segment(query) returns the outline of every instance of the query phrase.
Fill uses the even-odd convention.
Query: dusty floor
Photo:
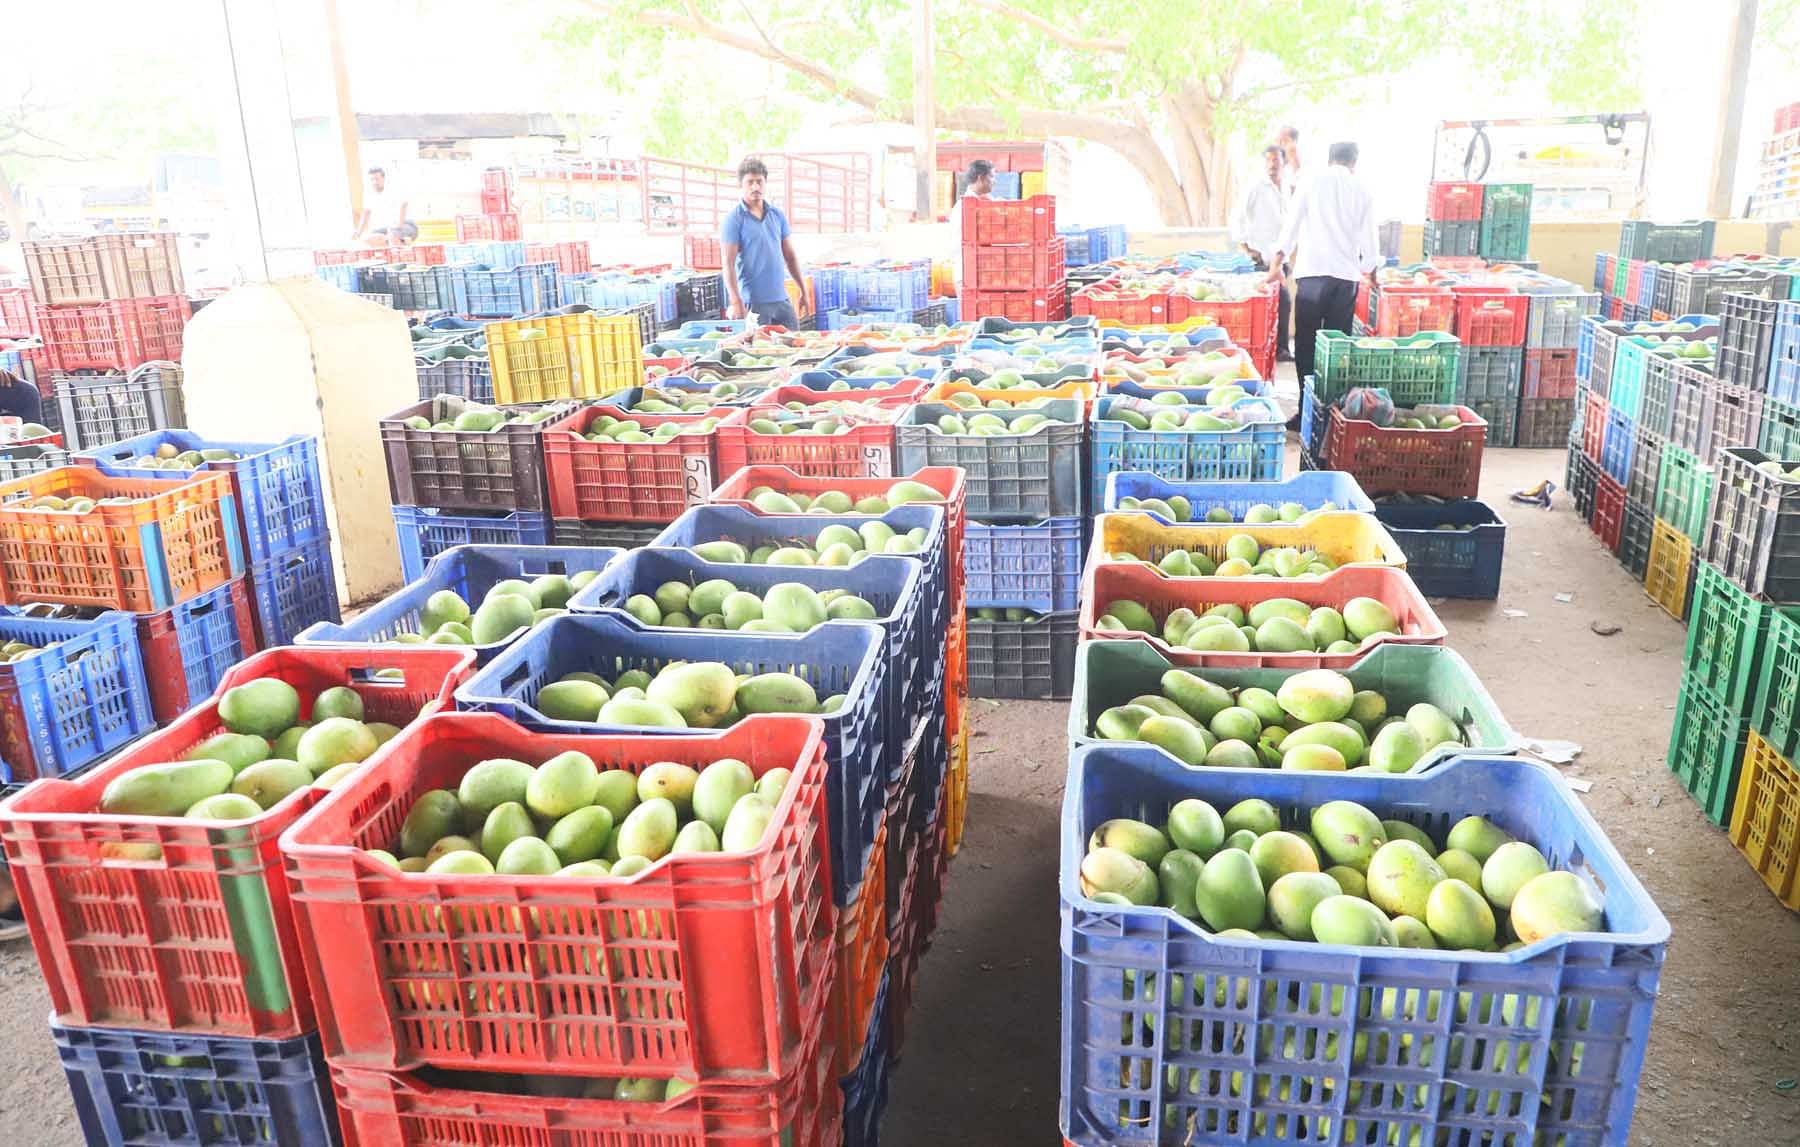
[[[1800,921],[1775,901],[1719,831],[1706,822],[1663,765],[1685,634],[1592,538],[1560,492],[1552,512],[1504,504],[1508,492],[1546,476],[1561,483],[1563,455],[1552,451],[1491,451],[1482,492],[1510,522],[1500,601],[1441,603],[1454,645],[1471,661],[1513,725],[1526,735],[1576,739],[1586,750],[1568,773],[1594,783],[1585,799],[1675,927],[1631,1143],[1659,1147],[1800,1143],[1800,937]],[[1064,704],[977,702],[968,832],[952,871],[941,929],[924,967],[884,1129],[889,1146],[1056,1144],[1058,1049],[1057,821],[1066,757]],[[58,1147],[79,1143],[79,1133],[44,1022],[49,1006],[28,946],[0,948],[0,1145]],[[1623,627],[1610,638],[1589,631],[1594,621]]]

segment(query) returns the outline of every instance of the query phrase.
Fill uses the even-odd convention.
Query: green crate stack
[[[1489,262],[1519,261],[1528,258],[1529,234],[1533,185],[1528,183],[1490,183],[1483,186],[1483,206],[1478,253]]]
[[[1794,678],[1778,674],[1776,682],[1766,682],[1765,652],[1769,649],[1772,621],[1781,618],[1784,656],[1800,657],[1800,606],[1774,605],[1754,598],[1709,562],[1701,562],[1696,572],[1679,700],[1667,758],[1669,765],[1709,819],[1722,827],[1729,822],[1749,728],[1766,700],[1775,703],[1792,692]],[[1762,720],[1783,735],[1789,731],[1766,720]]]
[[[1315,391],[1322,404],[1338,403],[1354,387],[1376,387],[1387,390],[1395,405],[1404,407],[1454,402],[1463,350],[1459,338],[1445,331],[1423,331],[1409,336],[1386,338],[1366,336],[1355,337],[1331,331],[1320,331],[1316,338]]]

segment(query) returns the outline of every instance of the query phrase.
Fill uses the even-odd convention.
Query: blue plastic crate
[[[891,353],[864,346],[847,346],[829,355],[817,364],[819,369],[845,371],[858,365],[857,360],[875,355]],[[944,370],[944,364],[941,358],[934,361],[914,364],[914,369],[903,375],[869,376],[875,385],[890,385],[904,378],[935,378]],[[930,356],[916,355],[921,358]]]
[[[944,322],[948,325],[955,326],[960,324],[960,297],[951,296],[932,300],[932,305],[942,306],[944,310]]]
[[[623,550],[606,547],[511,545],[466,545],[453,547],[431,558],[423,575],[346,622],[319,621],[293,637],[294,644],[389,644],[399,635],[420,632],[420,613],[428,597],[444,589],[455,592],[476,609],[496,583],[513,578],[528,580],[550,572],[568,575],[604,569]],[[477,665],[485,665],[521,634],[515,633],[500,641],[474,646]]]
[[[1092,443],[1091,492],[1095,504],[1104,499],[1108,475],[1125,471],[1149,472],[1178,481],[1271,481],[1281,478],[1286,435],[1285,419],[1276,403],[1267,399],[1245,399],[1232,407],[1252,420],[1248,425],[1233,431],[1172,431],[1140,430],[1106,417],[1113,406],[1126,400],[1104,396],[1095,402],[1089,426]]]
[[[838,309],[820,312],[821,321],[819,330],[840,330],[877,324],[889,325],[910,324],[913,319],[914,311],[884,311]]]
[[[680,279],[596,273],[587,282],[584,296],[574,301],[584,302],[597,310],[630,308],[645,303],[654,303],[656,320],[659,325],[673,324],[677,320]]]
[[[1034,337],[1047,330],[1058,330],[1064,332],[1060,337],[1065,341],[1083,339],[1091,341],[1097,339],[1100,330],[1097,319],[1089,314],[1062,319],[1037,322],[1014,321],[998,316],[987,316],[974,321],[976,334],[989,336],[1017,332],[1028,332]]]
[[[844,309],[851,305],[850,294],[850,281],[851,269],[843,267],[818,267],[810,273],[813,304],[819,313]]]
[[[965,469],[965,512],[972,518],[986,520],[1037,521],[1047,517],[1084,515],[1088,498],[1083,482],[1085,426],[1082,400],[1056,399],[1032,408],[987,411],[1009,423],[1036,413],[1052,420],[1027,433],[990,436],[940,433],[933,425],[946,414],[967,415],[962,408],[942,403],[919,403],[905,411],[895,426],[895,474],[900,477],[926,467],[953,466]]]
[[[1611,261],[1615,257],[1605,252],[1596,252],[1595,257],[1594,284],[1597,289],[1604,294],[1610,291],[1612,276]]]
[[[89,1147],[140,1147],[144,1145],[239,1145],[259,1147],[333,1147],[342,1143],[335,1102],[318,1034],[274,1040],[146,1032],[127,1029],[67,1027],[51,1022],[51,1034],[68,1081],[82,1134]]]
[[[457,315],[496,318],[511,318],[548,310],[559,305],[558,270],[554,261],[499,269],[459,266],[452,268],[452,285]]]
[[[1183,341],[1196,348],[1211,342],[1229,344],[1229,337],[1224,327],[1210,326],[1171,330],[1166,327],[1141,327],[1137,328],[1101,327],[1097,332],[1103,349],[1139,350],[1153,339]]]
[[[1511,757],[1463,757],[1419,777],[1190,769],[1151,746],[1101,745],[1074,751],[1063,807],[1061,871],[1063,978],[1061,1127],[1075,1144],[1159,1144],[1175,1142],[1318,1143],[1627,1143],[1669,932],[1668,923],[1589,813],[1549,767]],[[1080,893],[1078,869],[1091,829],[1110,817],[1141,817],[1161,825],[1174,802],[1192,796],[1224,809],[1249,797],[1271,802],[1285,824],[1306,828],[1305,813],[1329,800],[1348,799],[1442,837],[1457,819],[1476,812],[1539,849],[1555,868],[1571,868],[1605,889],[1607,933],[1559,935],[1510,953],[1361,948],[1267,940],[1220,940],[1167,909],[1098,906]]]
[[[262,647],[290,644],[300,632],[319,622],[339,622],[341,615],[329,539],[315,541],[252,564],[249,579],[257,626],[258,643]]]
[[[560,305],[565,307],[588,303],[588,286],[596,276],[591,272],[573,274],[559,271],[558,290]]]
[[[1785,301],[1777,304],[1775,332],[1771,348],[1767,387],[1769,396],[1791,406],[1800,406],[1800,301]]]
[[[1088,229],[1072,228],[1067,229],[1058,227],[1058,235],[1064,240],[1064,254],[1065,266],[1069,268],[1077,268],[1104,261],[1104,258],[1096,259],[1091,256],[1090,238]]]
[[[54,620],[26,617],[19,607],[0,607],[0,641],[20,641],[35,646],[55,645],[0,665],[0,780],[17,781],[64,775],[156,728],[133,614],[110,610],[91,620]]]
[[[1492,600],[1498,596],[1503,566],[1506,524],[1494,509],[1480,500],[1466,499],[1447,502],[1381,502],[1374,507],[1375,515],[1389,530],[1407,557],[1407,572],[1426,596]]]
[[[1141,472],[1115,472],[1109,476],[1099,509],[1103,512],[1119,511],[1123,497],[1167,499],[1177,494],[1189,499],[1193,522],[1203,522],[1208,511],[1218,506],[1230,511],[1233,521],[1240,522],[1253,504],[1264,504],[1277,507],[1290,501],[1315,510],[1328,501],[1341,510],[1373,513],[1376,507],[1351,474],[1334,471],[1319,471],[1272,482],[1172,482],[1153,474]],[[1176,524],[1153,512],[1151,516],[1168,524]]]
[[[1619,409],[1608,405],[1603,441],[1601,463],[1602,470],[1623,486],[1629,482],[1631,461],[1635,445],[1636,431],[1635,420]]]
[[[762,545],[783,545],[797,542],[811,547],[825,526],[839,523],[854,529],[876,517],[899,533],[923,527],[927,539],[918,554],[906,555],[922,564],[923,615],[927,650],[946,636],[949,619],[949,569],[947,563],[947,518],[942,505],[920,503],[898,506],[879,516],[814,514],[766,515],[741,506],[705,505],[691,507],[650,543],[656,547],[687,549],[708,540],[735,540],[749,552]],[[599,590],[591,585],[575,597],[570,605],[578,611],[598,607]]]
[[[1212,405],[1212,394],[1219,388],[1214,386],[1179,386],[1169,385],[1147,386],[1128,379],[1106,382],[1106,395],[1151,400],[1160,394],[1177,393],[1183,396],[1189,404]],[[1247,396],[1275,398],[1274,383],[1259,379],[1238,379],[1223,384],[1241,388]]]
[[[894,380],[886,378],[857,376],[852,378],[836,370],[825,369],[804,370],[783,382],[784,386],[801,386],[823,393],[839,382],[847,384],[852,390],[879,389],[892,386]]]
[[[1583,383],[1591,382],[1592,366],[1598,329],[1606,320],[1602,315],[1588,315],[1581,318],[1577,338],[1576,377]]]
[[[524,265],[526,256],[524,241],[474,241],[445,244],[447,264],[455,266],[466,265],[479,265],[499,270],[508,270]]]
[[[153,431],[108,446],[76,453],[76,460],[89,459],[104,473],[117,477],[166,478],[185,471],[131,466],[132,459],[154,454],[158,447],[170,444],[179,450],[228,449],[242,456],[236,461],[205,462],[197,469],[232,473],[240,521],[246,543],[246,555],[251,563],[329,537],[316,436],[294,435],[279,443],[251,443],[209,439],[187,429]]]
[[[845,306],[861,310],[911,313],[929,303],[930,267],[929,261],[917,261],[903,265],[850,268],[843,272],[846,291]]]
[[[736,336],[749,333],[752,328],[748,319],[702,319],[683,321],[675,332],[677,338],[685,340],[693,340],[706,339],[708,335],[723,334],[730,336]],[[718,345],[715,340],[712,345]]]
[[[1048,518],[1028,525],[992,524],[972,520],[965,524],[964,549],[964,583],[968,607],[1021,607],[1044,613],[1078,608],[1084,561],[1083,535],[1087,519],[1073,516]]]
[[[158,613],[138,615],[136,629],[154,716],[164,723],[210,697],[227,670],[257,651],[251,594],[246,579],[237,579]],[[171,643],[159,648],[159,639]]]
[[[351,293],[360,293],[362,286],[361,273],[364,267],[359,264],[316,265],[315,273],[318,278],[344,291]]]
[[[843,1147],[879,1147],[881,1119],[888,1100],[890,1070],[887,1021],[890,974],[884,970],[854,1070],[839,1078],[838,1084],[843,1096]]]
[[[393,511],[399,543],[403,579],[410,583],[424,575],[427,560],[455,546],[472,544],[541,546],[549,544],[549,515],[521,510],[507,514],[452,513],[424,507],[394,506]]]
[[[838,622],[798,635],[645,628],[620,610],[550,618],[474,673],[456,692],[458,708],[497,712],[529,728],[573,734],[618,732],[692,734],[690,729],[654,729],[549,720],[533,707],[540,687],[574,671],[591,671],[610,679],[631,668],[654,673],[670,661],[723,661],[739,673],[793,672],[808,680],[820,699],[843,692],[847,698],[837,713],[820,715],[825,725],[828,809],[834,901],[841,908],[860,880],[881,821],[885,798],[890,733],[882,703],[888,670],[882,656],[886,638],[880,626],[865,622]]]
[[[889,730],[912,730],[926,714],[923,707],[930,701],[931,678],[941,675],[942,638],[926,635],[924,572],[921,563],[901,557],[875,556],[844,567],[709,563],[686,549],[649,547],[633,550],[612,564],[595,580],[593,593],[582,594],[580,613],[619,608],[634,594],[654,595],[657,587],[672,580],[691,586],[720,577],[760,597],[777,584],[798,583],[819,591],[842,588],[866,600],[878,612],[873,620],[887,635],[882,657],[887,668],[885,708]],[[902,736],[892,736],[886,784],[897,778],[904,762]]]
[[[1330,464],[1325,456],[1324,447],[1329,423],[1329,407],[1318,399],[1314,378],[1308,375],[1302,382],[1301,391],[1299,440],[1303,456],[1303,462],[1309,460],[1315,464],[1313,468],[1319,468]]]
[[[991,173],[993,199],[1016,201],[1022,199],[1022,173],[996,171]]]

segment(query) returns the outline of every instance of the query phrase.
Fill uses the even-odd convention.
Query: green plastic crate
[[[1780,754],[1793,761],[1800,752],[1800,619],[1778,611],[1770,620],[1764,641],[1755,701],[1751,714],[1751,724]]]
[[[1668,765],[1710,821],[1722,827],[1729,823],[1751,723],[1724,707],[1702,683],[1684,675],[1667,755]]]
[[[1697,570],[1683,667],[1688,681],[1696,687],[1706,690],[1712,698],[1739,718],[1747,719],[1757,699],[1763,649],[1771,618],[1778,614],[1800,620],[1800,605],[1773,605],[1756,599],[1726,577],[1712,562],[1702,562]]]
[[[1695,454],[1670,442],[1664,442],[1654,501],[1654,513],[1697,545],[1702,541],[1707,521],[1714,477],[1711,469],[1703,465]]]
[[[1344,673],[1358,690],[1372,689],[1386,696],[1391,711],[1402,713],[1410,705],[1426,700],[1444,710],[1470,732],[1472,743],[1463,750],[1436,749],[1426,754],[1410,772],[1418,773],[1461,751],[1492,755],[1516,753],[1521,741],[1467,662],[1452,650],[1439,646],[1380,645]],[[1143,693],[1158,693],[1164,672],[1183,667],[1227,689],[1257,686],[1276,692],[1284,680],[1300,670],[1177,666],[1144,641],[1129,638],[1083,641],[1077,651],[1068,730],[1071,746],[1100,742],[1091,732],[1098,714]]]
[[[1527,259],[1533,185],[1526,183],[1489,183],[1483,187],[1483,208],[1480,237],[1480,255],[1491,262]]]
[[[1319,331],[1316,342],[1315,385],[1321,402],[1337,402],[1353,387],[1377,387],[1386,389],[1397,406],[1454,403],[1462,353],[1460,341],[1447,331],[1426,331],[1398,338],[1356,337],[1330,331]]]
[[[1765,454],[1782,459],[1800,457],[1800,407],[1777,400],[1765,393],[1761,428],[1757,447]]]

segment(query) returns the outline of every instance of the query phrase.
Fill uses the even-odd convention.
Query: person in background
[[[1301,179],[1301,161],[1298,145],[1298,129],[1291,125],[1285,125],[1278,130],[1276,144],[1284,153],[1286,167],[1284,178],[1287,194],[1290,199],[1298,193]]]
[[[1243,251],[1253,259],[1257,271],[1266,271],[1272,269],[1268,257],[1273,252],[1280,237],[1287,203],[1282,187],[1284,157],[1280,146],[1270,145],[1263,150],[1265,174],[1248,188],[1233,226],[1233,234]],[[1278,323],[1276,352],[1278,361],[1291,361],[1288,336],[1291,300],[1287,284],[1283,280],[1279,287]]]
[[[971,162],[967,171],[965,189],[949,213],[949,220],[951,228],[951,261],[955,271],[955,280],[960,287],[963,283],[963,238],[961,200],[971,197],[984,198],[992,197],[994,168],[991,160],[977,159]]]
[[[1323,330],[1350,333],[1358,287],[1381,263],[1372,194],[1354,173],[1359,151],[1355,142],[1332,143],[1326,170],[1315,175],[1296,196],[1269,262],[1267,282],[1280,282],[1282,262],[1291,254],[1297,283],[1293,307],[1295,326],[1293,352],[1299,380],[1314,374],[1316,332]]]
[[[727,318],[737,319],[754,312],[762,324],[798,328],[800,320],[810,314],[810,298],[785,214],[763,198],[768,169],[760,159],[749,156],[738,165],[741,200],[723,219],[720,234],[722,260],[727,273],[724,278],[728,295]],[[783,266],[800,287],[798,315],[786,292]]]
[[[358,218],[354,238],[362,238],[367,234],[388,236],[391,230],[397,227],[407,226],[407,202],[399,190],[391,185],[384,169],[378,165],[368,170],[369,190],[364,194],[363,209]]]
[[[41,422],[41,396],[37,387],[4,369],[0,369],[0,416],[15,416],[28,423]]]

